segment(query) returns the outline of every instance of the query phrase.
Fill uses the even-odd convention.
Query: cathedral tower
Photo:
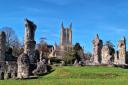
[[[61,28],[60,41],[60,46],[61,50],[68,50],[71,46],[72,48],[72,22],[69,27],[65,28],[63,25],[63,23],[61,24]]]

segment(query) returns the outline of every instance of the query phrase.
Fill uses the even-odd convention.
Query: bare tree
[[[18,45],[19,45],[19,41],[17,36],[16,35],[14,30],[10,27],[3,27],[1,30],[5,32],[6,36],[6,44],[7,48],[10,47],[14,47]]]
[[[1,28],[1,31],[4,31],[6,35],[6,48],[9,49],[7,48],[12,48],[13,49],[13,53],[16,57],[17,55],[19,52],[18,48],[19,50],[20,47],[20,43],[18,38],[16,34],[15,35],[15,31],[10,27],[5,27]]]

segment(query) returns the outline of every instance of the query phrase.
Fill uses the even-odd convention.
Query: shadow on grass
[[[52,70],[46,73],[40,74],[37,76],[44,76],[49,74],[55,71],[55,69]]]
[[[115,67],[119,67],[124,69],[128,69],[128,65],[114,65],[116,64],[112,65]]]
[[[54,71],[56,70],[50,67],[52,66],[48,66],[48,71],[49,72],[45,73],[34,75],[29,76],[29,78],[20,78],[22,79],[17,78],[16,80],[29,80],[34,79],[38,79],[42,76],[48,75],[49,74],[53,72]]]

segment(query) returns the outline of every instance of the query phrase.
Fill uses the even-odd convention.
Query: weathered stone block
[[[17,61],[18,65],[18,70],[17,74],[18,72],[17,78],[21,78],[19,79],[25,78],[29,78],[29,64],[30,66],[29,58],[27,54],[24,53],[19,56]]]
[[[37,64],[37,68],[33,71],[33,74],[38,75],[45,73],[47,73],[47,65],[45,59],[42,59],[44,60],[40,60]]]

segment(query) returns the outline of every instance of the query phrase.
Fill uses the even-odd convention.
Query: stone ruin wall
[[[6,42],[6,37],[5,32],[0,32],[0,80],[4,79],[4,75],[5,65],[5,56]]]
[[[25,29],[24,42],[24,53],[28,55],[30,60],[30,63],[35,63],[35,49],[36,41],[34,39],[35,34],[36,26],[33,22],[28,20],[29,19],[25,19]]]
[[[101,51],[103,44],[101,39],[100,41],[98,34],[97,34],[95,39],[92,41],[93,45],[93,63],[96,64],[100,64],[101,62]]]
[[[117,64],[124,65],[122,64],[126,64],[127,55],[126,54],[126,41],[125,36],[123,40],[119,40],[118,43],[118,51],[116,55],[115,53],[115,62],[117,62]]]
[[[128,60],[126,50],[126,40],[124,36],[123,40],[119,40],[118,43],[117,47],[118,45],[118,50],[117,51],[112,53],[111,51],[113,51],[111,50],[115,48],[112,48],[107,45],[103,45],[102,40],[100,40],[98,34],[97,34],[96,38],[92,41],[93,45],[93,63],[94,65],[103,64],[111,64],[122,65],[126,65]]]
[[[102,49],[102,59],[101,63],[104,64],[109,64],[109,61],[111,57],[109,47],[106,45],[104,45]]]
[[[114,61],[114,56],[115,52],[114,48],[106,44],[105,44],[102,49],[102,57],[101,61],[102,59],[101,64],[103,64],[112,65]]]

